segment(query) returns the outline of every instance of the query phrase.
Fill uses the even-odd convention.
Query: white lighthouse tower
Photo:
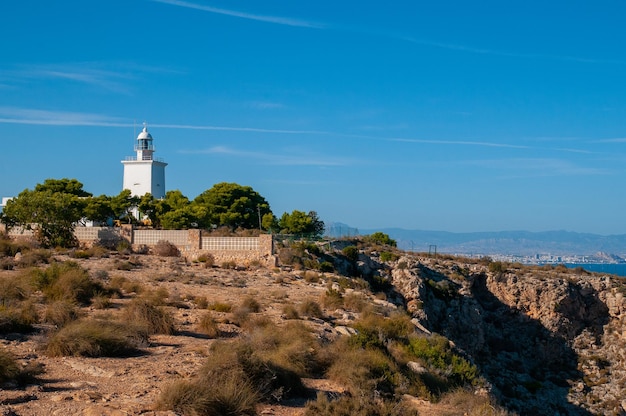
[[[166,193],[165,184],[165,167],[168,165],[164,161],[153,157],[155,150],[152,137],[144,122],[144,128],[137,137],[135,146],[136,156],[127,157],[122,163],[124,166],[123,185],[123,189],[130,189],[132,196],[140,197],[150,192],[154,198],[159,199],[164,198]]]

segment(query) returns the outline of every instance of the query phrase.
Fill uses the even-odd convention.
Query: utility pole
[[[259,230],[262,231],[261,219],[260,206],[261,205],[257,205],[258,218],[259,222]]]

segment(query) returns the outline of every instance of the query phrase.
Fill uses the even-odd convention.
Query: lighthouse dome
[[[144,139],[152,140],[152,136],[151,135],[148,131],[146,126],[145,125],[143,129],[140,133],[137,138],[137,140],[146,140]]]

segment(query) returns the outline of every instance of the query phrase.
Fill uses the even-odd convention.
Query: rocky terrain
[[[128,282],[121,296],[111,298],[106,307],[93,304],[81,307],[81,314],[103,318],[119,315],[138,293],[160,293],[166,300],[163,307],[174,317],[175,331],[171,334],[154,334],[138,353],[120,358],[69,356],[53,357],[43,353],[41,345],[52,326],[40,321],[30,333],[1,333],[0,342],[22,365],[38,366],[43,371],[27,384],[5,383],[0,387],[0,415],[175,415],[173,410],[157,410],[155,404],[164,390],[174,381],[194,377],[209,355],[217,337],[226,342],[240,338],[248,330],[233,318],[234,312],[209,311],[218,323],[220,337],[204,335],[200,323],[210,304],[239,305],[244,298],[255,298],[261,306],[253,315],[283,325],[288,320],[286,305],[300,306],[306,299],[316,299],[323,307],[323,317],[305,316],[297,317],[325,343],[358,334],[364,309],[324,301],[324,297],[336,292],[344,299],[354,295],[387,317],[406,310],[413,325],[410,332],[424,336],[437,333],[447,338],[455,352],[477,367],[480,377],[464,387],[465,393],[453,397],[409,390],[398,397],[415,412],[422,415],[535,414],[557,415],[626,414],[626,285],[618,278],[593,274],[580,274],[557,267],[532,268],[486,261],[480,262],[459,258],[435,258],[398,252],[382,261],[381,253],[354,241],[315,255],[305,252],[313,260],[332,260],[335,272],[304,271],[297,263],[270,270],[252,265],[236,268],[210,267],[178,257],[112,254],[97,258],[70,258],[64,253],[53,255],[51,262],[73,260],[106,285],[116,280]],[[257,415],[305,415],[306,405],[319,391],[331,398],[349,394],[346,382],[322,374],[302,379],[308,393],[285,400],[258,404]],[[424,361],[399,359],[395,360],[417,374],[425,373]],[[0,272],[0,279],[13,279],[24,270],[18,267]],[[358,255],[351,260],[340,247],[359,245]],[[386,340],[386,349],[394,356],[394,342]],[[480,396],[496,399],[467,404]],[[367,286],[365,281],[378,282],[381,287]]]
[[[496,394],[507,408],[525,414],[626,414],[626,288],[622,279],[596,274],[575,274],[562,267],[532,268],[493,263],[489,266],[465,263],[461,260],[439,260],[403,257],[392,271],[394,286],[406,303],[409,313],[427,330],[443,334],[476,363]]]

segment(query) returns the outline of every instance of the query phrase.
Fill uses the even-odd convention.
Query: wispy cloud
[[[164,124],[150,124],[151,126],[161,128],[183,129],[200,130],[230,131],[261,133],[292,134],[305,134],[310,135],[314,134],[321,135],[328,135],[333,133],[323,131],[309,130],[299,130],[277,129],[272,129],[249,127],[239,127],[221,126],[199,125]]]
[[[585,63],[604,63],[623,64],[623,61],[591,58],[553,54],[541,54],[514,52],[475,47],[459,44],[440,42],[416,38],[408,36],[392,36],[392,37],[412,43],[424,46],[457,51],[475,54],[496,56],[529,59],[544,59]]]
[[[0,107],[0,123],[36,125],[78,126],[94,126],[117,127],[128,127],[132,125],[118,118],[98,114],[43,110],[35,109],[28,109],[12,107]]]
[[[286,17],[272,16],[248,13],[227,9],[217,8],[179,0],[153,0],[153,1],[166,4],[187,8],[199,10],[212,13],[252,20],[282,25],[320,29],[324,28],[325,26],[318,23]]]
[[[442,140],[428,139],[420,139],[398,138],[388,138],[387,140],[391,141],[402,142],[414,143],[431,144],[450,145],[463,146],[472,146],[493,147],[502,148],[525,149],[529,149],[529,146],[521,145],[516,145],[504,143],[473,141]]]
[[[254,152],[235,149],[224,146],[217,146],[199,150],[180,150],[179,153],[186,154],[217,154],[250,159],[254,159],[266,164],[275,165],[312,166],[322,166],[326,167],[354,165],[356,160],[349,158],[336,157],[317,154],[312,152],[306,152],[302,151],[297,154],[291,153],[276,153]]]
[[[99,62],[77,62],[75,63],[26,65],[18,65],[1,73],[0,80],[5,84],[13,86],[38,80],[49,81],[64,81],[93,86],[105,90],[113,92],[127,94],[131,92],[130,83],[147,73],[180,73],[180,71],[132,64],[133,63]]]
[[[500,171],[500,179],[511,179],[541,177],[574,176],[586,176],[607,175],[611,173],[608,169],[595,167],[581,166],[567,160],[552,158],[508,158],[504,159],[477,160],[463,162],[467,164]]]
[[[625,143],[626,141],[626,137],[621,137],[623,138],[613,138],[601,139],[594,141],[597,143]]]
[[[264,110],[268,110],[285,108],[285,105],[281,103],[272,102],[258,101],[252,101],[247,103],[248,106],[255,109]]]

